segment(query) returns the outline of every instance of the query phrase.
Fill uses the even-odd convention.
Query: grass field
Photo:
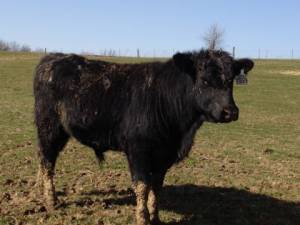
[[[173,167],[167,175],[164,189],[161,198],[160,215],[164,224],[209,225],[300,225],[300,61],[274,60],[259,60],[249,78],[249,84],[245,86],[235,86],[235,97],[240,110],[240,119],[236,122],[224,125],[207,123],[198,132],[190,156],[184,161]],[[30,54],[0,53],[0,224],[134,224],[134,211],[135,199],[130,188],[130,178],[124,154],[107,152],[105,162],[99,167],[92,151],[80,145],[74,140],[70,141],[58,160],[55,181],[58,194],[62,205],[49,215],[42,205],[41,197],[37,196],[33,187],[37,170],[36,139],[33,117],[32,73],[40,57],[38,54]],[[141,60],[132,58],[107,58],[121,62],[132,62]]]

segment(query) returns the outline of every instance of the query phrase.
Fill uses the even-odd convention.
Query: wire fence
[[[173,49],[144,49],[140,48],[132,49],[126,48],[128,49],[103,49],[98,52],[99,55],[108,56],[115,56],[134,57],[146,57],[150,58],[165,57],[170,57],[176,53],[177,52],[179,52],[179,50]]]
[[[242,49],[236,48],[236,56],[239,57],[250,57],[260,59],[300,59],[300,49],[293,48],[289,49],[270,49],[266,48],[248,49]]]
[[[223,50],[230,52],[233,56],[237,58],[248,57],[259,59],[300,59],[300,49],[293,48],[289,49],[272,49],[262,48],[246,49],[235,47],[230,47]],[[113,56],[136,57],[146,57],[151,58],[151,57],[155,58],[160,57],[170,57],[177,52],[182,52],[186,50],[178,49],[145,49],[141,48],[131,49],[118,49],[109,48],[105,49],[102,49],[96,52],[88,54],[94,54],[106,56]],[[86,54],[86,52],[81,52]]]

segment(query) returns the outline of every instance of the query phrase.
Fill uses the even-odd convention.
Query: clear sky
[[[99,53],[105,49],[113,49],[122,54],[134,54],[137,48],[141,49],[141,55],[168,55],[176,51],[198,49],[203,46],[202,36],[212,23],[218,23],[225,31],[224,49],[230,50],[236,45],[238,56],[246,56],[257,57],[260,48],[261,57],[290,57],[293,48],[294,57],[300,57],[300,0],[294,0],[170,0],[75,0],[0,0],[0,39],[28,44],[34,49],[38,47],[45,48],[51,51],[59,51],[81,53],[81,51]]]

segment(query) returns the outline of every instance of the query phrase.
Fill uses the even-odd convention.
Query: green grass
[[[300,75],[282,75],[282,71],[300,71],[300,61],[276,60],[261,60],[256,62],[255,68],[249,76],[249,84],[245,86],[235,86],[235,98],[240,110],[240,119],[234,123],[223,125],[206,123],[197,134],[192,152],[186,160],[173,167],[167,175],[165,187],[162,194],[160,215],[165,224],[198,224],[213,225],[220,224],[237,225],[270,224],[299,225],[300,215]],[[33,188],[37,167],[35,128],[33,122],[33,105],[32,82],[34,68],[41,56],[37,54],[5,53],[0,52],[0,224],[78,224],[133,224],[135,200],[130,190],[130,179],[127,163],[122,153],[107,153],[105,162],[99,169],[92,151],[72,140],[62,153],[58,161],[55,180],[60,200],[65,203],[51,214],[44,212],[40,196],[36,196]],[[104,59],[117,62],[139,62],[150,61],[154,59],[118,58],[111,57]]]

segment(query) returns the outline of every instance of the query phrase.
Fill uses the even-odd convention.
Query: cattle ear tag
[[[248,82],[246,75],[243,68],[242,70],[241,68],[240,73],[240,74],[235,77],[236,83],[236,84],[241,85],[246,85]]]
[[[239,77],[240,76],[245,76],[246,74],[245,75],[243,67],[240,71]]]

